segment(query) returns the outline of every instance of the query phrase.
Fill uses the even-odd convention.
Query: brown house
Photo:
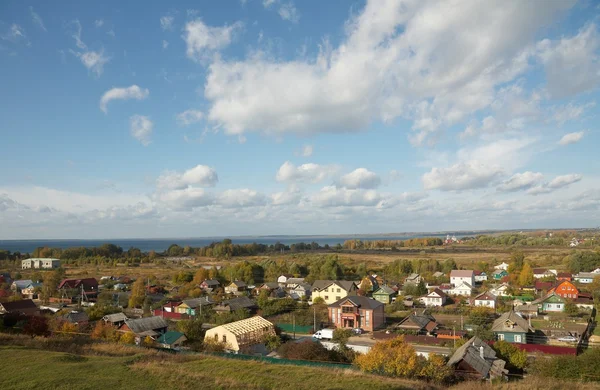
[[[435,331],[438,326],[435,318],[431,315],[425,312],[421,314],[414,313],[404,318],[401,322],[396,325],[396,328],[404,331],[413,332],[419,335],[425,334],[430,335]]]
[[[457,349],[448,361],[447,365],[454,368],[457,375],[467,379],[477,380],[484,379],[491,380],[497,378],[505,378],[509,371],[504,368],[506,362],[496,357],[496,352],[487,344],[477,337],[473,337],[463,345]]]
[[[27,299],[23,300],[16,300],[18,301],[0,303],[0,314],[13,314],[34,315],[39,313],[39,309],[31,299]]]
[[[360,328],[366,331],[372,331],[385,325],[385,319],[384,304],[376,300],[362,296],[348,296],[328,306],[329,321],[337,327],[344,328]]]

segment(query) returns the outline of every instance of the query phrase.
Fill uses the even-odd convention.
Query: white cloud
[[[375,206],[380,204],[383,199],[376,191],[372,190],[347,189],[343,188],[338,188],[334,186],[326,186],[310,197],[310,201],[315,205],[319,207],[335,207],[346,206],[350,207],[359,206]]]
[[[165,40],[162,40],[162,47],[163,49],[167,49],[169,45],[169,42]]]
[[[184,189],[191,186],[208,187],[214,187],[218,182],[218,175],[214,168],[203,165],[197,165],[197,166],[187,170],[183,173],[179,173],[171,171],[166,172],[157,178],[157,188],[160,189],[176,189],[174,190]]]
[[[104,24],[104,20],[100,19],[96,19],[94,23],[96,28],[102,27]]]
[[[381,179],[376,173],[372,172],[365,168],[358,168],[353,171],[343,176],[337,181],[336,186],[351,189],[373,189],[378,187],[381,183]]]
[[[103,49],[98,52],[94,51],[90,51],[80,52],[71,51],[74,55],[78,57],[84,66],[90,71],[94,73],[98,77],[103,73],[104,65],[110,61],[110,58],[104,55],[104,51]]]
[[[38,27],[44,31],[47,31],[42,19],[34,10],[32,6],[29,7],[29,8],[33,23],[38,26]]]
[[[247,207],[262,206],[267,203],[267,198],[263,195],[254,190],[246,189],[232,189],[222,192],[217,198],[217,204],[227,208],[240,208]]]
[[[276,180],[282,182],[302,182],[315,183],[320,182],[330,177],[338,171],[338,167],[331,165],[320,165],[312,163],[303,164],[299,166],[296,166],[287,160],[279,169],[276,175]]]
[[[503,169],[497,165],[487,165],[477,161],[469,161],[464,163],[459,163],[447,168],[434,168],[429,172],[423,175],[422,180],[425,189],[428,190],[438,189],[444,191],[457,191],[487,187],[491,182],[504,174]]]
[[[76,30],[73,32],[72,37],[75,41],[76,45],[79,49],[87,49],[87,45],[82,41],[81,36],[82,32],[82,28],[81,24],[78,19],[76,19],[71,23],[75,25]]]
[[[23,42],[30,44],[25,34],[25,31],[20,25],[13,23],[9,28],[7,32],[1,35],[0,36],[1,40],[6,40],[14,43]]]
[[[141,88],[137,85],[133,85],[125,88],[113,88],[109,90],[103,94],[100,100],[100,108],[103,112],[107,113],[107,106],[110,101],[115,100],[126,100],[131,99],[142,100],[147,98],[149,94],[149,90]]]
[[[143,146],[147,146],[151,143],[150,139],[153,131],[153,124],[149,117],[140,115],[134,115],[130,117],[130,131],[132,136],[140,142]]]
[[[593,89],[600,83],[600,61],[597,53],[600,46],[600,38],[595,23],[591,23],[581,29],[576,36],[553,41],[546,39],[538,43],[537,47],[539,56],[544,65],[546,74],[548,91],[554,97],[558,98],[573,95]]]
[[[500,166],[508,171],[512,171],[525,165],[529,160],[537,151],[536,145],[537,139],[530,137],[525,137],[521,138],[517,138],[497,139],[490,142],[480,144],[473,147],[469,147],[458,150],[457,155],[458,160],[463,162],[476,161],[488,166]]]
[[[112,36],[114,38],[116,35],[114,31],[115,30],[110,29],[112,30],[107,31],[107,35]]]
[[[413,120],[414,135],[411,140],[417,145],[430,142],[442,128],[459,123],[478,111],[490,106],[494,101],[496,88],[513,80],[529,68],[529,59],[535,54],[534,41],[538,29],[552,20],[555,14],[572,6],[572,2],[553,2],[540,6],[534,2],[510,2],[452,3],[380,1],[369,1],[363,11],[347,23],[346,35],[338,47],[333,47],[327,42],[322,43],[317,57],[282,61],[267,53],[254,52],[244,60],[225,61],[219,58],[210,65],[204,93],[211,106],[207,114],[209,119],[222,127],[226,133],[237,135],[251,130],[273,134],[294,133],[342,132],[364,130],[373,121],[391,122],[400,117]]]
[[[570,174],[566,175],[558,176],[551,181],[549,182],[547,186],[552,189],[557,189],[562,188],[579,181],[582,179],[582,175],[578,174]]]
[[[497,191],[507,192],[511,192],[523,190],[531,188],[537,185],[543,180],[544,176],[542,173],[536,172],[527,171],[523,173],[518,173],[514,175],[497,187]]]
[[[313,153],[314,149],[312,145],[304,145],[301,150],[299,154],[303,157],[309,157],[313,155]]]
[[[267,8],[268,8],[277,2],[277,0],[263,0],[263,2],[262,2],[264,7]]]
[[[160,23],[161,27],[164,31],[173,29],[174,17],[174,16],[169,15],[165,15],[160,18]]]
[[[200,19],[196,19],[185,24],[185,32],[183,36],[187,46],[187,56],[191,59],[197,61],[204,59],[207,54],[223,48],[230,44],[235,34],[243,26],[239,21],[231,25],[226,25],[222,27],[213,27],[205,25]]]
[[[299,19],[300,19],[300,15],[295,6],[293,2],[290,1],[281,5],[278,11],[278,13],[283,20],[289,21],[293,23],[298,23]]]
[[[287,191],[279,192],[271,194],[271,201],[273,205],[278,206],[298,204],[302,198],[302,193],[296,189],[292,188]]]
[[[551,116],[552,120],[556,122],[562,126],[566,122],[573,120],[579,119],[588,109],[593,107],[597,104],[594,101],[579,105],[578,105],[571,102],[566,105],[562,106],[555,107],[551,107]]]
[[[581,132],[575,132],[566,134],[560,139],[559,144],[564,146],[567,145],[579,142],[583,137],[584,135],[584,131],[579,131]]]
[[[200,122],[203,118],[203,114],[200,110],[189,109],[185,111],[178,114],[176,118],[178,123],[183,126],[188,126]]]
[[[185,210],[212,205],[215,201],[213,196],[201,188],[189,187],[183,189],[173,190],[158,194],[156,198],[159,202],[163,203],[172,208],[178,210]]]

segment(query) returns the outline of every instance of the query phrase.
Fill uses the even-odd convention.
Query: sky
[[[535,228],[594,227],[600,225],[600,136],[598,127],[600,70],[600,1],[461,1],[385,0],[363,1],[225,0],[216,2],[92,1],[0,1],[0,239],[73,238],[149,238],[288,234],[349,234]]]

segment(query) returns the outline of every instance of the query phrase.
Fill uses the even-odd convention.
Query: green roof
[[[163,334],[158,338],[158,342],[162,344],[165,344],[170,345],[174,343],[182,337],[186,337],[183,333],[175,331],[167,331],[167,332]]]
[[[373,295],[391,295],[397,293],[393,289],[387,286],[381,286],[378,290],[373,293]]]

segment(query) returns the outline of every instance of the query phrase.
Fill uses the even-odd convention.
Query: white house
[[[60,267],[60,260],[51,258],[29,258],[31,259],[22,260],[22,269],[29,269],[33,268],[40,269],[54,269]]]
[[[475,297],[473,301],[473,306],[477,306],[489,308],[494,309],[496,308],[496,296],[487,291]]]
[[[490,293],[497,297],[500,296],[507,296],[509,295],[507,292],[509,288],[508,284],[504,283],[490,290]]]
[[[293,277],[293,275],[289,274],[283,274],[278,277],[277,282],[284,288],[287,283],[288,279],[294,278]]]
[[[425,305],[426,306],[442,306],[446,303],[448,296],[444,292],[439,289],[436,289],[431,292],[425,296],[421,298],[421,300]]]
[[[488,280],[488,278],[487,273],[486,273],[483,271],[474,271],[474,279],[475,283],[481,283]]]
[[[470,296],[472,293],[472,289],[473,291],[472,285],[466,282],[462,282],[461,284],[454,287],[450,290],[447,292],[451,295]]]
[[[550,270],[539,268],[534,268],[533,270],[533,274],[534,278],[539,279],[543,278],[556,276],[557,273],[556,270]]]
[[[455,287],[467,282],[472,287],[475,283],[474,274],[474,270],[452,270],[450,274],[450,283]]]
[[[504,262],[500,264],[495,266],[494,267],[495,270],[503,270],[507,271],[509,266],[510,265]]]
[[[411,274],[405,278],[405,284],[419,284],[421,281],[421,277],[420,275],[416,273],[413,273]]]
[[[573,276],[573,279],[578,282],[583,284],[587,284],[592,283],[595,277],[599,277],[600,275],[596,273],[590,272],[581,272]]]

